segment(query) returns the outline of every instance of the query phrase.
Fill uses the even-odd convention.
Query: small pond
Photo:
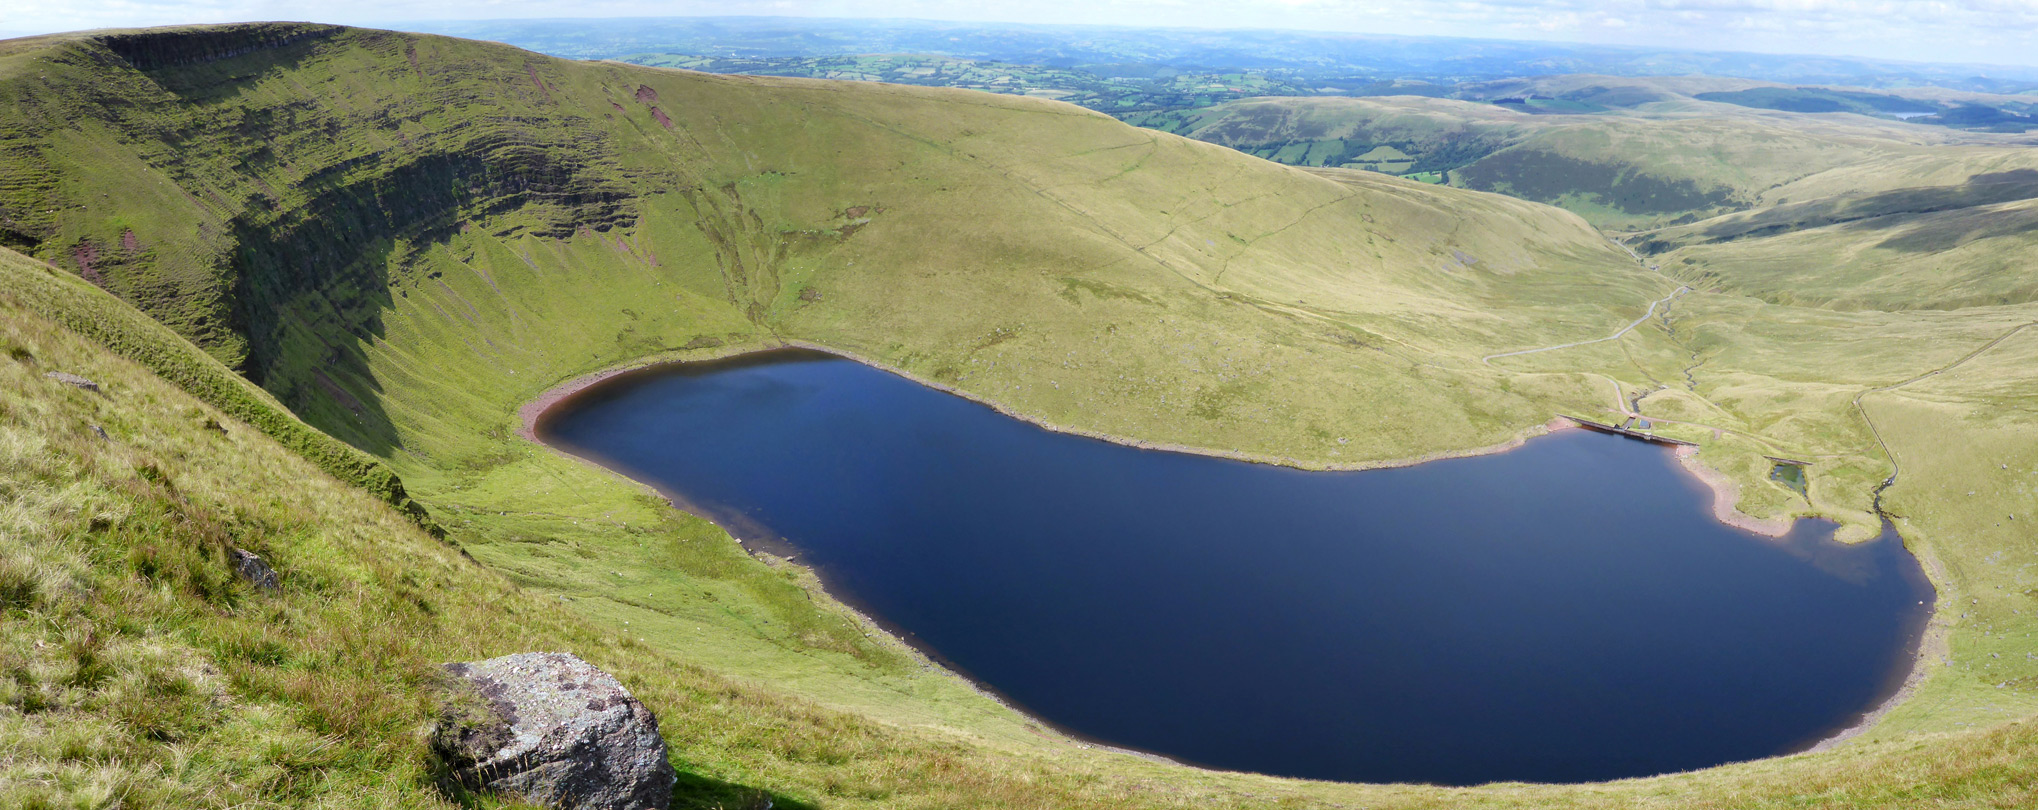
[[[1804,465],[1790,462],[1774,462],[1772,466],[1769,478],[1804,497],[1808,497],[1809,480]]]
[[[1933,600],[1930,585],[1893,533],[1852,547],[1831,541],[1832,524],[1804,521],[1787,538],[1765,539],[1715,522],[1708,493],[1660,446],[1573,429],[1535,440],[1512,452],[1369,472],[1315,472],[1129,447],[1043,430],[986,407],[851,361],[809,352],[779,352],[732,361],[657,369],[611,379],[552,408],[538,426],[542,440],[662,488],[751,541],[771,543],[817,569],[832,592],[1017,707],[1073,735],[1215,768],[1334,780],[1468,784],[1507,780],[1571,783],[1685,770],[1796,751],[1850,724],[1898,688]]]

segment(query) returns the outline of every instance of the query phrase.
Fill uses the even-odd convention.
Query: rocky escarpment
[[[559,237],[584,229],[603,231],[634,219],[633,193],[616,164],[616,147],[587,113],[553,101],[545,72],[510,59],[485,63],[421,51],[415,38],[329,26],[267,23],[109,33],[44,50],[33,67],[0,79],[0,242],[77,273],[129,301],[265,385],[291,341],[293,301],[323,300],[321,331],[371,336],[392,273],[470,221],[493,217],[504,232]],[[112,143],[119,158],[94,157],[85,183],[57,184],[50,179],[80,173],[78,144]],[[352,359],[340,353],[320,362],[344,367]]]
[[[569,653],[523,653],[477,662],[449,664],[446,668],[454,681],[451,697],[433,736],[433,748],[459,789],[504,793],[546,807],[594,810],[645,810],[668,807],[675,778],[655,716],[610,675]]]
[[[134,66],[145,70],[210,62],[286,46],[309,39],[331,36],[345,30],[336,26],[286,23],[258,23],[195,28],[158,29],[105,35],[98,38],[100,42]]]

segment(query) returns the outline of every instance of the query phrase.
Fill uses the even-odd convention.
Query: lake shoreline
[[[1541,425],[1532,426],[1497,444],[1460,450],[1435,452],[1410,458],[1344,463],[1317,463],[1289,457],[1150,441],[1053,423],[973,393],[849,351],[803,340],[781,340],[740,344],[684,353],[670,352],[575,377],[545,391],[518,409],[518,434],[526,439],[542,445],[535,428],[546,412],[574,395],[614,378],[674,364],[714,362],[749,355],[789,350],[808,350],[850,360],[975,403],[1016,420],[1057,433],[1079,436],[1135,448],[1227,459],[1313,471],[1356,471],[1409,467],[1440,460],[1475,457],[1507,452],[1522,447],[1528,440],[1560,430],[1584,428],[1568,417],[1554,416]],[[1705,466],[1693,448],[1684,447],[1675,452],[1680,466],[1713,493],[1713,515],[1722,524],[1773,539],[1788,534],[1796,519],[1758,518],[1738,510],[1739,485],[1724,473]]]
[[[754,536],[746,541],[728,521],[693,503],[679,493],[638,478],[622,466],[601,457],[576,453],[548,443],[536,434],[536,421],[547,411],[576,394],[616,377],[678,363],[706,363],[798,347],[774,346],[751,346],[729,351],[719,351],[621,366],[577,377],[550,390],[519,409],[519,435],[546,451],[608,471],[664,502],[670,508],[711,522],[728,534],[748,555],[769,567],[798,569],[812,584],[803,586],[849,617],[872,638],[917,657],[924,664],[1019,717],[1035,733],[1087,749],[1129,756],[1149,761],[1213,771],[1223,771],[1177,760],[1163,754],[1115,745],[1072,732],[1026,709],[994,688],[946,662],[937,651],[910,640],[910,634],[836,594],[818,568],[797,562],[784,541]],[[753,528],[752,535],[769,534]]]
[[[1132,448],[1227,459],[1311,471],[1357,471],[1408,467],[1433,461],[1506,453],[1524,446],[1530,439],[1584,426],[1567,417],[1556,416],[1497,444],[1463,450],[1442,451],[1405,459],[1347,463],[1313,463],[1287,457],[1149,441],[1056,424],[958,388],[855,353],[809,341],[784,339],[661,354],[575,377],[550,388],[518,409],[518,435],[548,450],[609,470],[655,493],[674,508],[714,520],[675,494],[631,477],[627,472],[595,458],[578,455],[550,445],[538,436],[538,425],[547,412],[577,395],[615,378],[679,364],[707,363],[776,352],[805,350],[848,360],[981,405],[1007,417],[1052,432],[1089,438]],[[1926,661],[1946,648],[1950,629],[1934,612],[1911,655],[1911,665],[1898,689],[1850,725],[1783,756],[1829,751],[1864,733],[1914,694],[1930,672]],[[1680,468],[1712,493],[1712,517],[1726,526],[1773,540],[1788,534],[1797,519],[1757,518],[1737,510],[1740,486],[1724,473],[1706,466],[1697,457],[1697,448],[1686,446],[1672,452]],[[828,598],[870,627],[877,628],[981,694],[1041,728],[1083,747],[1167,762],[1178,762],[1163,755],[1111,745],[1068,732],[1033,714],[987,686],[942,664],[884,623],[828,593]],[[776,564],[797,565],[774,556]],[[1932,563],[1919,555],[1920,565]],[[764,552],[746,547],[754,555]]]
[[[1706,486],[1713,494],[1712,513],[1719,522],[1749,532],[1771,538],[1779,538],[1789,533],[1797,520],[1793,518],[1756,518],[1737,509],[1740,493],[1739,485],[1724,473],[1704,465],[1697,457],[1698,448],[1684,444],[1674,451],[1674,455],[1682,468]]]
[[[1833,750],[1846,742],[1867,732],[1916,693],[1930,675],[1933,659],[1950,659],[1950,639],[1953,623],[1945,618],[1946,613],[1936,610],[1936,603],[1910,659],[1910,668],[1898,689],[1882,702],[1867,711],[1853,724],[1820,740],[1796,753],[1815,753]],[[1944,567],[1935,556],[1924,550],[1914,550],[1906,548],[1917,559],[1936,593],[1945,577]]]
[[[1581,427],[1575,421],[1557,416],[1499,443],[1465,450],[1442,451],[1405,459],[1344,463],[1315,463],[1289,457],[1151,441],[1053,423],[959,388],[935,381],[889,364],[826,345],[800,340],[783,340],[765,343],[744,344],[682,355],[670,353],[585,374],[554,386],[518,409],[518,435],[541,444],[535,428],[546,412],[573,396],[616,377],[648,371],[667,365],[715,362],[749,355],[791,350],[813,351],[852,361],[992,409],[1005,416],[1055,433],[1078,436],[1140,449],[1219,458],[1312,471],[1355,471],[1408,467],[1439,460],[1474,457],[1506,452],[1521,447],[1527,440],[1559,430]]]

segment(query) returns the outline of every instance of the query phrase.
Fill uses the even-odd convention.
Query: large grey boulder
[[[447,664],[455,688],[431,740],[435,751],[451,770],[451,777],[467,789],[508,794],[534,804],[566,810],[665,810],[676,778],[654,716],[613,677],[573,655],[564,653],[523,653],[483,661]]]

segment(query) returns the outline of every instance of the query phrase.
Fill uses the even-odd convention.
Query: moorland
[[[1283,165],[1224,145],[1214,124],[1182,137],[1047,99],[935,87],[699,73],[549,57],[499,44],[316,24],[267,24],[80,33],[0,42],[0,537],[1,799],[8,804],[444,806],[422,750],[435,663],[541,648],[569,648],[613,673],[660,716],[688,806],[1371,806],[1375,807],[2024,806],[2032,800],[2038,674],[2031,518],[2038,488],[2038,304],[2032,303],[2029,135],[1676,96],[1596,111],[1531,112],[1461,99],[1280,99],[1211,106],[1212,121],[1301,121],[1280,137],[1371,146],[1348,163],[1401,164],[1371,127],[1454,133],[1497,148],[1424,182],[1340,165]],[[1503,447],[1541,431],[1554,414],[1648,418],[1655,431],[1700,445],[1690,464],[1714,479],[1725,513],[1763,522],[1822,515],[1867,538],[1887,515],[1932,576],[1940,606],[1907,698],[1829,749],[1682,774],[1586,786],[1497,785],[1471,789],[1331,784],[1190,769],[1064,739],[996,703],[835,601],[801,566],[746,553],[722,530],[613,475],[522,439],[522,406],[564,382],[617,367],[720,356],[795,342],[851,353],[1058,428],[1311,468],[1384,466]],[[286,587],[256,594],[220,564],[235,546],[273,559]],[[1802,490],[1772,479],[1773,456],[1806,462]],[[92,378],[97,393],[49,379],[54,370]]]

